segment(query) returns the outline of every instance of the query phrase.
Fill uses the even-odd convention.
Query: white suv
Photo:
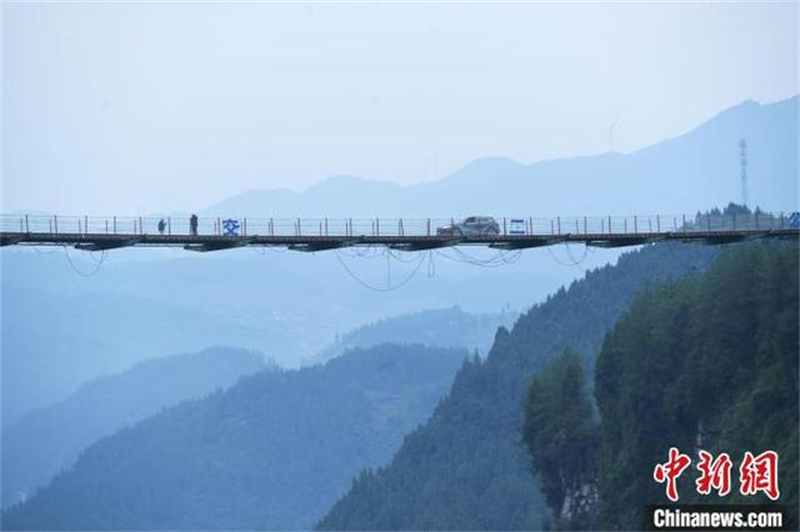
[[[479,216],[466,217],[462,222],[457,222],[443,226],[437,228],[437,236],[496,236],[500,234],[500,229],[499,225],[495,219],[491,217]]]

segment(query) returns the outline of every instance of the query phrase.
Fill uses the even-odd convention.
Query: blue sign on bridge
[[[224,230],[223,236],[239,236],[240,221],[233,219],[227,219],[222,221],[223,230]]]
[[[511,226],[510,229],[509,234],[514,235],[526,235],[525,222],[523,219],[511,219],[510,222]]]
[[[790,214],[788,220],[788,224],[790,228],[796,229],[800,228],[800,212],[795,212]]]

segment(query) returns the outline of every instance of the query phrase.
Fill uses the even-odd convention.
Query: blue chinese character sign
[[[231,219],[227,219],[222,221],[223,231],[223,236],[239,236],[239,232],[240,224],[238,220]]]

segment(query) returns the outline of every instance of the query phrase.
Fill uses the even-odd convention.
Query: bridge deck
[[[96,251],[135,246],[172,246],[194,251],[213,251],[249,246],[278,246],[299,251],[319,251],[354,246],[387,246],[397,250],[416,251],[459,245],[478,245],[509,250],[540,247],[567,242],[599,247],[624,247],[667,240],[708,244],[719,244],[759,238],[798,238],[797,214],[789,216],[758,213],[754,215],[722,216],[706,215],[689,218],[684,216],[645,216],[588,218],[498,218],[498,234],[467,236],[458,233],[437,235],[437,224],[452,225],[452,220],[404,219],[326,219],[262,220],[208,218],[198,219],[196,230],[191,232],[188,217],[172,218],[112,217],[0,216],[0,245],[61,245]]]
[[[695,242],[705,244],[721,244],[759,238],[797,238],[800,233],[797,229],[778,230],[745,230],[721,232],[651,233],[625,234],[574,234],[550,235],[501,235],[488,237],[398,236],[361,236],[353,237],[331,236],[227,236],[204,235],[200,236],[178,235],[133,235],[78,234],[70,233],[46,234],[13,232],[0,234],[0,245],[65,245],[91,251],[96,251],[135,246],[175,246],[194,251],[214,251],[249,246],[277,246],[299,251],[320,251],[355,246],[375,246],[382,245],[405,251],[416,251],[460,245],[480,245],[500,249],[512,250],[547,246],[566,242],[598,247],[619,247],[639,245],[661,241]]]

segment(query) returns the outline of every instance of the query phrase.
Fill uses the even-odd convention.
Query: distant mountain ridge
[[[425,310],[415,313],[401,315],[376,321],[360,327],[338,337],[332,345],[308,360],[308,363],[323,362],[340,355],[347,350],[358,347],[364,348],[385,343],[419,343],[429,347],[446,347],[467,349],[471,352],[476,351],[481,355],[485,355],[491,346],[497,327],[510,326],[519,314],[515,312],[502,312],[498,314],[475,314],[467,313],[458,306],[448,308]]]
[[[691,214],[712,205],[723,205],[740,199],[739,141],[746,139],[751,203],[772,211],[797,210],[798,186],[798,95],[783,101],[767,104],[748,101],[724,111],[686,133],[628,154],[612,153],[542,161],[526,164],[502,158],[477,159],[456,172],[437,181],[406,186],[345,176],[330,177],[300,193],[284,189],[253,191],[225,200],[206,209],[203,214],[260,217],[399,217],[448,217],[479,213],[516,216],[658,214]],[[631,205],[627,192],[638,192],[644,189],[649,193]]]
[[[308,530],[330,505],[347,490],[353,476],[361,469],[385,464],[402,442],[404,435],[426,419],[450,386],[453,376],[467,356],[467,351],[386,344],[366,349],[354,349],[322,365],[291,371],[262,372],[245,377],[229,389],[199,400],[187,401],[99,441],[85,450],[73,466],[24,503],[3,512],[3,529],[74,530]]]
[[[277,367],[273,364],[265,365],[264,357],[258,353],[240,349],[216,347],[196,353],[150,359],[137,364],[126,371],[97,378],[87,382],[67,398],[49,406],[32,411],[2,431],[2,507],[28,496],[62,470],[69,467],[85,447],[97,440],[184,400],[201,398],[217,389],[227,388],[243,375]]]
[[[182,352],[197,352],[214,345],[234,345],[256,351],[270,339],[274,342],[290,334],[266,323],[244,324],[227,315],[209,312],[209,308],[192,308],[175,297],[162,297],[169,289],[175,295],[175,284],[170,278],[163,281],[160,297],[143,297],[99,289],[98,279],[89,281],[76,275],[69,269],[58,271],[52,266],[66,266],[61,257],[3,251],[2,300],[4,311],[0,317],[3,332],[0,340],[2,372],[2,425],[5,429],[32,408],[44,407],[64,398],[89,379],[125,370],[149,357]],[[94,288],[94,292],[83,294],[65,294],[43,289],[47,284],[65,286],[70,276]],[[130,278],[133,283],[142,279],[134,274]]]

